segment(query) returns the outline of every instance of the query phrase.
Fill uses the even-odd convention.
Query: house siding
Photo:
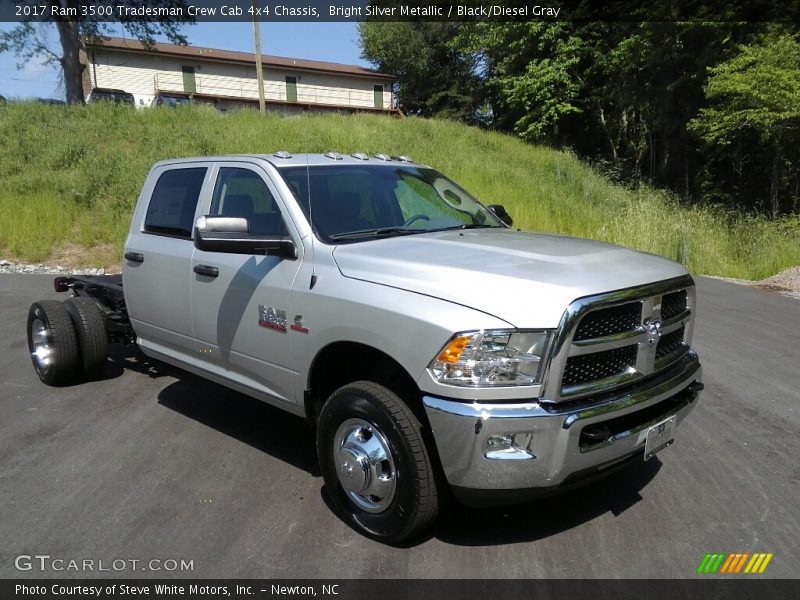
[[[239,99],[258,102],[258,89],[255,66],[154,55],[147,55],[97,48],[89,54],[90,68],[95,87],[122,89],[133,94],[138,106],[149,106],[157,92],[184,92],[183,67],[194,67],[196,94]],[[385,83],[374,78],[309,72],[300,70],[264,68],[265,96],[267,100],[286,102],[286,76],[297,77],[297,103],[370,109],[374,107],[374,86]],[[383,109],[388,110],[392,108],[392,93],[386,84],[383,95]]]

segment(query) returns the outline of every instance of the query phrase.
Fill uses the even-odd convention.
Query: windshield
[[[311,221],[314,230],[323,241],[330,243],[361,240],[392,235],[403,235],[448,229],[479,227],[504,227],[497,218],[460,187],[433,169],[410,166],[384,165],[346,165],[287,167],[279,170],[301,205],[305,215],[309,219],[309,184],[311,191]]]

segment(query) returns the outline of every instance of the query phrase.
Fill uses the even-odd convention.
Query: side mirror
[[[494,204],[496,205],[489,205],[487,208],[499,219],[506,225],[510,227],[513,225],[513,220],[506,210],[502,205]]]
[[[251,234],[248,219],[240,217],[208,216],[200,216],[195,223],[194,246],[202,251],[242,254],[277,256],[281,258],[296,259],[297,254],[294,242],[287,236],[264,237]]]

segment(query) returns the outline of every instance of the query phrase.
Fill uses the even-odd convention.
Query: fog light
[[[531,449],[533,437],[533,433],[515,433],[513,434],[502,434],[490,435],[487,439],[485,458],[495,460],[524,460],[536,458]]]
[[[493,435],[488,438],[487,442],[487,446],[491,449],[497,450],[504,449],[508,449],[512,446],[513,442],[513,436],[509,435]]]

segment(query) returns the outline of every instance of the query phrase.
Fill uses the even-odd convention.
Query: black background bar
[[[704,576],[687,580],[430,580],[265,580],[243,579],[192,580],[180,579],[161,580],[139,579],[40,579],[0,580],[0,596],[3,600],[37,598],[46,600],[127,598],[132,599],[206,599],[211,600],[234,599],[263,600],[279,598],[349,600],[518,600],[629,600],[763,600],[800,598],[800,580],[769,580],[757,575],[739,575],[730,577]],[[158,593],[157,586],[167,586]]]

